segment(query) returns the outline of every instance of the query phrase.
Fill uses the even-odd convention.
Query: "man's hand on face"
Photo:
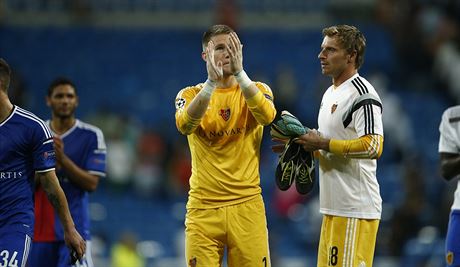
[[[243,69],[243,59],[242,50],[243,46],[240,41],[236,33],[234,32],[233,32],[229,34],[229,41],[227,44],[227,50],[229,54],[230,58],[230,69],[231,73],[235,75],[242,71]]]
[[[207,46],[206,49],[206,64],[208,76],[208,79],[215,82],[223,78],[223,70],[222,63],[221,61],[215,62],[214,54],[215,50],[215,45],[213,41],[209,41]]]

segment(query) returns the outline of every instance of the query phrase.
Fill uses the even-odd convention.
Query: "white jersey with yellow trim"
[[[379,186],[376,175],[377,163],[376,159],[348,158],[321,150],[319,158],[320,194],[320,212],[324,214],[365,219],[381,219],[382,201]],[[332,86],[327,89],[323,96],[318,117],[318,130],[324,137],[342,140],[356,139],[363,136],[371,134],[383,135],[382,112],[382,103],[379,96],[373,86],[366,79],[356,74],[336,88]]]

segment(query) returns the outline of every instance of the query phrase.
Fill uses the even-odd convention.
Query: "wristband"
[[[241,70],[241,71],[234,75],[238,83],[242,89],[245,89],[249,87],[252,83],[252,81],[248,76],[244,70]]]
[[[210,99],[211,96],[216,87],[216,83],[213,81],[209,79],[208,78],[204,84],[203,88],[200,90],[200,94],[204,97],[208,99]]]

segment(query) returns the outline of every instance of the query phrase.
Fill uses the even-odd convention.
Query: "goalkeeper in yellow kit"
[[[190,178],[190,187],[185,224],[186,256],[187,266],[217,267],[222,265],[224,250],[227,249],[228,267],[271,267],[268,243],[268,234],[264,204],[261,194],[259,170],[260,150],[264,127],[272,122],[276,114],[271,89],[264,83],[251,81],[243,69],[242,45],[236,33],[227,25],[214,25],[205,32],[202,39],[202,57],[206,64],[208,76],[204,83],[182,89],[176,96],[176,125],[181,134],[187,135],[192,159],[192,174]]]

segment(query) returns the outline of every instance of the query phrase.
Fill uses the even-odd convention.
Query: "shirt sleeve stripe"
[[[356,80],[359,85],[360,83],[362,90],[363,88],[364,93],[369,93],[369,91],[367,87],[364,83],[360,78],[361,77],[356,77]]]
[[[370,110],[371,122],[371,129],[370,134],[375,134],[374,116],[373,111],[373,106],[371,105],[369,105]]]
[[[51,167],[53,168],[41,169],[34,170],[36,171],[34,172],[41,173],[45,173],[50,171],[54,171],[55,169],[55,167]]]
[[[52,134],[44,122],[35,115],[32,113],[26,111],[18,107],[17,112],[17,114],[34,121],[38,123],[40,125],[44,132],[47,139],[52,138],[53,135]]]
[[[97,176],[104,177],[106,176],[106,173],[98,171],[89,170],[88,172]]]
[[[53,139],[51,138],[48,139],[43,142],[43,144],[47,144],[53,142]]]
[[[353,113],[359,109],[360,108],[367,105],[375,105],[381,108],[382,110],[382,104],[376,100],[372,99],[365,99],[355,104],[352,108],[351,112],[349,112],[343,122],[344,128],[346,128],[350,123],[351,122]]]
[[[370,129],[369,110],[369,106],[367,105],[365,105],[364,108],[365,127],[365,135],[369,134]]]
[[[82,128],[87,129],[95,133],[97,138],[98,148],[100,150],[104,150],[106,149],[106,145],[105,143],[103,134],[101,130],[97,127],[90,124],[86,123],[80,121]]]
[[[353,82],[352,83],[354,86],[358,91],[361,96],[363,94],[362,89],[358,85],[355,80],[357,80],[355,79],[351,81]]]

